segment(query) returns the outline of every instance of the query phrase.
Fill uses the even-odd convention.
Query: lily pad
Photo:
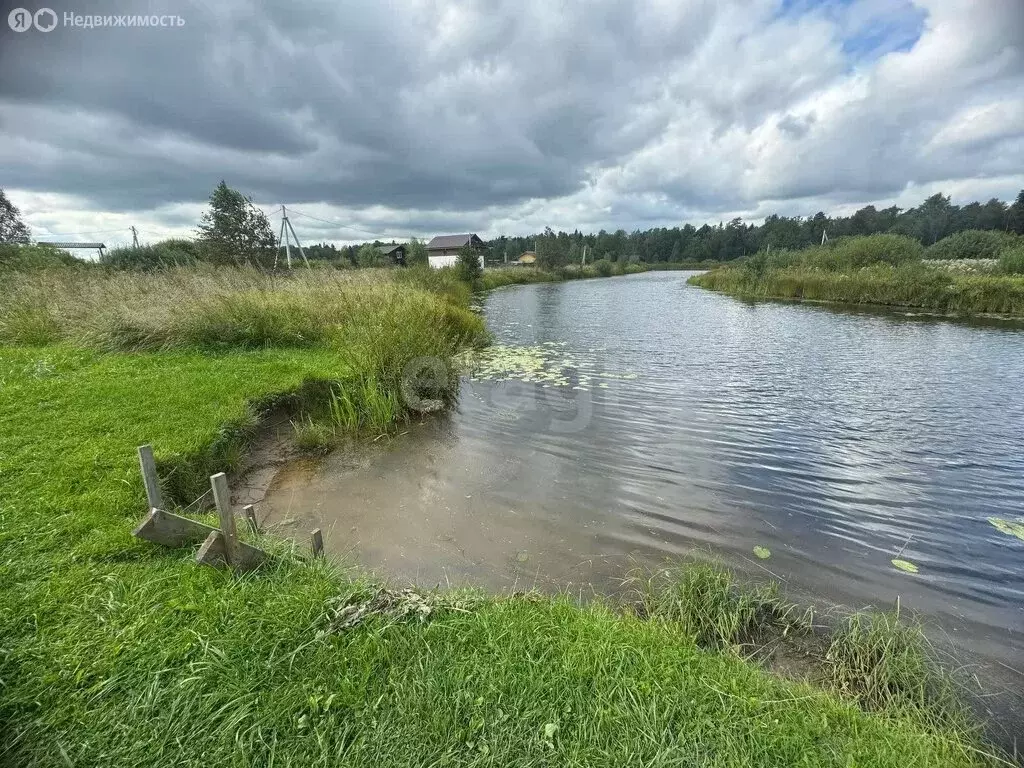
[[[918,566],[911,562],[903,559],[895,558],[891,560],[892,565],[899,570],[908,573],[915,574],[919,572]]]
[[[760,559],[764,560],[770,558],[771,554],[770,550],[762,546],[755,546],[753,549],[753,553]]]
[[[1001,532],[1008,535],[1014,536],[1024,541],[1024,521],[1012,521],[1001,518],[989,517],[988,522]]]

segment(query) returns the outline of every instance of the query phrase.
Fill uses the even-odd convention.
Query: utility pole
[[[826,231],[823,229],[821,244],[822,245],[824,245],[827,241],[828,240]]]
[[[133,248],[136,249],[140,248],[139,244],[136,227],[134,225],[130,227],[130,229],[133,235]]]
[[[582,259],[581,263],[584,267],[586,265],[586,261],[587,245],[585,244],[583,245],[582,254]]]
[[[286,212],[286,207],[282,204],[282,221],[279,238],[278,246],[275,252],[275,261],[274,266],[276,269],[279,252],[282,244],[284,245],[286,253],[286,263],[289,270],[292,267],[291,260],[290,239],[293,238],[303,260],[307,267],[309,266],[308,260],[305,255],[299,239],[292,226]]]

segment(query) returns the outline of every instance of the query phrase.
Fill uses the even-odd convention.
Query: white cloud
[[[617,229],[854,207],[868,203],[916,204],[928,189],[952,193],[956,199],[1013,197],[1024,184],[1024,10],[1018,0],[823,0],[782,6],[781,0],[507,2],[411,0],[377,3],[258,6],[234,0],[195,9],[182,36],[131,40],[79,31],[35,41],[0,39],[0,69],[12,73],[0,85],[0,163],[12,198],[38,232],[99,231],[134,224],[151,238],[191,232],[209,190],[223,177],[270,208],[286,202],[297,210],[383,235],[474,229],[486,235],[555,229]],[[363,233],[296,217],[292,222],[311,239],[361,240]]]

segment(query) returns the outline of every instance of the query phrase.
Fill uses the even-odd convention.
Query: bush
[[[1006,248],[1021,244],[1021,238],[1011,234],[996,230],[966,230],[949,236],[938,241],[927,249],[926,255],[927,259],[942,260],[996,258]]]
[[[1024,275],[1024,243],[1011,248],[1003,250],[999,255],[997,270],[1003,274],[1020,275]]]
[[[359,248],[357,255],[357,262],[359,266],[364,268],[375,267],[382,267],[385,263],[385,259],[378,247],[371,243],[366,243]]]
[[[183,239],[169,239],[149,245],[134,247],[127,246],[110,249],[100,257],[100,263],[115,269],[148,271],[157,269],[195,264],[204,257],[201,243]]]
[[[600,277],[608,277],[612,275],[614,270],[613,264],[608,260],[603,258],[596,261],[591,265]]]
[[[469,246],[466,246],[459,250],[458,259],[455,266],[456,275],[464,282],[472,283],[479,279],[483,274],[483,270],[480,263],[480,255],[477,250]]]
[[[888,264],[895,266],[921,260],[924,249],[916,239],[894,234],[876,234],[871,236],[843,238],[836,240],[831,246],[832,259],[827,260],[839,268],[859,268],[876,264]],[[829,251],[828,245],[823,249],[812,249],[818,251]]]
[[[0,272],[9,271],[31,271],[66,266],[83,266],[88,263],[83,260],[76,258],[66,251],[44,245],[34,245],[7,243],[0,245]]]

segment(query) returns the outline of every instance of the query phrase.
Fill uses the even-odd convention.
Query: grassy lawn
[[[389,375],[407,353],[446,354],[464,342],[471,324],[448,307],[399,288],[376,294],[380,312],[395,310],[394,325],[366,308],[316,309],[336,317],[334,330],[318,343],[222,351],[202,346],[201,326],[164,306],[164,323],[118,336],[116,318],[95,323],[88,334],[63,322],[73,311],[57,309],[40,325],[57,337],[42,346],[0,345],[0,766],[623,765],[784,766],[958,766],[990,764],[969,735],[897,709],[869,712],[833,694],[776,678],[729,652],[697,647],[692,598],[683,602],[660,590],[644,620],[601,605],[580,607],[565,599],[444,594],[429,596],[426,620],[381,613],[347,629],[337,624],[338,608],[377,593],[360,576],[299,558],[278,544],[276,565],[244,578],[194,564],[192,550],[169,550],[132,539],[130,531],[144,513],[145,498],[136,463],[136,445],[153,443],[164,484],[184,504],[206,473],[237,463],[254,417],[250,406],[318,379],[393,385]],[[230,305],[235,338],[255,338],[253,302]],[[390,350],[370,352],[361,343],[375,326],[391,341]],[[177,299],[212,317],[223,303],[181,295]],[[435,314],[429,336],[403,335],[401,328]],[[146,351],[109,351],[125,338]]]

